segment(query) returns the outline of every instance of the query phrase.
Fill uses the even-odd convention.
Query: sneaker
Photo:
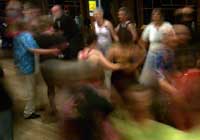
[[[23,117],[26,119],[35,119],[40,117],[40,115],[41,114],[33,113],[27,117]]]

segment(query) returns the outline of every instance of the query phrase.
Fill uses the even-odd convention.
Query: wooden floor
[[[52,123],[42,121],[42,119],[26,120],[23,119],[23,110],[25,102],[26,96],[26,83],[23,83],[23,78],[18,76],[17,76],[15,68],[11,59],[6,59],[8,60],[1,60],[0,62],[3,67],[4,71],[6,75],[6,84],[9,90],[11,95],[14,102],[14,112],[14,140],[59,140],[63,139],[59,137],[59,130],[56,122]],[[48,103],[46,91],[46,87],[44,83],[40,78],[42,78],[38,76],[38,83],[37,94],[39,95],[37,99],[37,107],[40,108],[44,107]]]

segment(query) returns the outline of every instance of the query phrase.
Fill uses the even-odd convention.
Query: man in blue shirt
[[[35,112],[35,102],[34,104],[35,96],[35,75],[34,77],[35,69],[35,63],[34,54],[49,55],[49,54],[54,55],[59,55],[57,54],[61,51],[56,48],[50,49],[40,49],[38,45],[30,32],[26,31],[26,27],[25,23],[21,22],[20,22],[16,24],[18,32],[13,41],[14,49],[14,55],[15,63],[18,69],[20,74],[21,74],[25,77],[24,82],[26,82],[27,86],[26,87],[28,91],[27,92],[27,102],[24,111],[24,118],[26,119],[30,119],[39,117],[40,115]]]

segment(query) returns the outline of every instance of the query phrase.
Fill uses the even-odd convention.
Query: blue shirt
[[[39,48],[38,45],[34,39],[31,33],[27,32],[22,32],[14,38],[13,42],[14,48],[14,57],[16,66],[17,66],[22,74],[30,74],[34,73],[35,67],[34,54],[29,50],[32,49]]]

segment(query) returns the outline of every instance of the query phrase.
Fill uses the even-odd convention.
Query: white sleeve
[[[150,41],[149,40],[150,32],[150,25],[148,25],[144,30],[142,34],[142,40],[146,42]]]

